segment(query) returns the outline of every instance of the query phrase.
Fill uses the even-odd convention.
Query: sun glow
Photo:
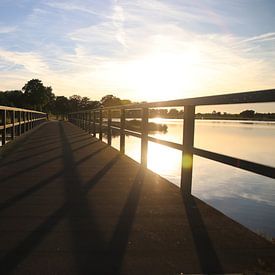
[[[146,56],[141,59],[131,63],[128,67],[126,73],[128,81],[131,82],[139,96],[147,100],[162,100],[172,98],[182,98],[188,96],[188,92],[193,90],[197,84],[196,80],[195,82],[198,65],[200,61],[199,53],[194,50],[191,50],[184,53],[173,54],[165,53],[159,53]]]

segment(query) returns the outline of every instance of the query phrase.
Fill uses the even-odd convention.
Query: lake
[[[201,199],[233,219],[254,231],[268,238],[275,238],[275,180],[213,161],[194,156],[192,194]],[[195,147],[264,164],[275,167],[275,122],[271,122],[206,120],[196,120],[195,125]],[[155,143],[149,142],[148,151],[148,168],[152,170],[175,184],[179,186],[180,180],[181,152],[177,150],[161,145]],[[168,125],[168,131],[165,133],[155,133],[151,135],[154,137],[179,143],[182,143],[183,129],[183,125],[182,120],[174,119],[160,119],[158,118],[149,120],[151,121]],[[127,155],[139,162],[140,156],[140,139],[132,136],[126,136],[126,145],[125,150]],[[112,138],[112,145],[119,150],[119,137]]]

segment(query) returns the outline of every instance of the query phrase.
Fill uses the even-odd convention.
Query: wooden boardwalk
[[[159,274],[202,273],[275,272],[275,246],[194,197],[187,201],[182,199],[180,189],[152,172],[142,170],[137,163],[112,148],[92,137],[72,124],[64,122],[48,122],[31,131],[27,137],[19,139],[0,163],[0,274]]]

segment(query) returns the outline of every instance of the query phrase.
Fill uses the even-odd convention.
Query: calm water
[[[275,180],[199,157],[194,157],[194,164],[192,190],[193,194],[232,218],[256,232],[262,234],[268,238],[275,237]],[[195,126],[195,147],[204,149],[264,164],[271,166],[275,166],[275,123],[232,121],[222,121],[198,120]],[[181,152],[177,150],[157,144],[149,142],[148,155],[148,167],[173,183],[179,186],[180,178]],[[180,143],[182,142],[183,125],[181,120],[169,119],[152,119],[151,121],[167,124],[168,128],[168,133],[156,133],[151,136]],[[140,139],[129,136],[126,139],[126,154],[137,161],[140,159]],[[112,140],[113,147],[119,148],[119,138],[117,137]]]

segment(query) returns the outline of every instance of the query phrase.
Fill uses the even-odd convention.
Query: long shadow
[[[79,253],[86,247],[100,249],[104,249],[106,245],[103,241],[97,228],[94,222],[92,210],[88,204],[85,195],[112,167],[115,163],[113,158],[99,171],[95,175],[89,182],[89,189],[85,188],[85,190],[81,187],[82,181],[76,169],[76,166],[73,159],[73,155],[69,144],[65,135],[64,148],[64,165],[66,169],[64,176],[66,193],[67,193],[66,202],[42,223],[37,227],[23,240],[14,248],[0,259],[0,274],[11,274],[17,267],[41,242],[54,228],[60,221],[66,217],[69,217],[71,228],[73,235],[74,252],[79,274],[92,274],[93,270],[98,270],[98,262],[94,260],[92,255],[89,250],[84,253]],[[79,223],[77,217],[83,217],[89,225],[82,232],[83,224]],[[64,137],[65,133],[63,127],[60,126],[61,135]],[[103,252],[102,257],[102,263],[106,257],[106,256]],[[105,267],[110,271],[110,267]],[[114,159],[118,159],[117,155]],[[100,267],[102,267],[101,262],[100,263]]]
[[[23,157],[7,162],[2,163],[4,164],[0,164],[0,168],[10,165],[12,165],[18,162],[27,160],[34,157],[39,156],[45,153],[51,152],[61,147],[59,146],[55,146],[57,147],[53,147],[53,148],[38,152],[33,154],[29,154],[24,157]]]
[[[63,157],[63,154],[56,156],[49,159],[36,164],[18,171],[17,172],[2,178],[1,179],[1,184],[6,182],[6,181],[19,176],[24,173],[29,172],[38,168],[44,165],[61,158]],[[77,162],[80,163],[88,159],[93,156],[93,153],[84,158]],[[105,146],[101,148],[94,152],[95,153],[97,153],[107,148],[108,147],[106,144]],[[81,149],[82,148],[76,148],[78,149],[74,149],[74,151]],[[82,145],[81,147],[83,148]]]
[[[11,206],[15,203],[31,195],[35,192],[38,191],[50,183],[56,178],[60,176],[65,172],[65,168],[61,171],[56,173],[47,179],[43,180],[31,187],[19,194],[15,196],[0,204],[0,211],[1,211]],[[109,146],[105,146],[101,148],[100,148],[92,153],[76,162],[75,165],[77,166],[83,162],[93,157],[108,147]],[[117,157],[113,159],[112,159],[104,169],[99,171],[95,176],[96,178],[100,178],[104,173],[105,170],[112,166],[117,159]],[[74,152],[80,149],[81,148],[76,149],[72,151]],[[93,178],[92,181],[95,181],[95,178]],[[88,190],[87,186],[84,188]],[[91,184],[89,181],[87,184]],[[93,142],[94,143],[98,141]],[[80,146],[83,147],[85,146]]]
[[[63,175],[64,171],[64,170],[61,171],[56,173],[48,178],[47,178],[43,180],[31,187],[15,196],[5,201],[5,202],[0,204],[0,211],[1,211],[13,205],[23,199],[30,196],[31,195],[37,191],[41,190],[44,187],[51,183],[57,178]]]
[[[60,148],[60,145],[54,147],[53,148],[42,151],[32,154],[28,154],[27,156],[20,158],[17,159],[12,161],[6,162],[5,162],[2,164],[0,164],[0,168],[3,167],[10,165],[12,165],[18,162],[27,160],[28,159],[38,156],[40,156],[46,153],[51,152],[55,150]],[[97,140],[93,141],[89,141],[88,143],[74,149],[73,151],[79,150],[84,148],[88,146],[98,142]]]
[[[19,263],[23,261],[32,251],[53,229],[65,216],[68,211],[69,206],[66,202],[63,206],[58,209],[42,223],[33,231],[21,242],[12,250],[8,252],[5,256],[0,259],[0,274],[10,274],[17,267]]]
[[[89,191],[97,181],[105,175],[115,164],[120,158],[121,156],[119,154],[114,157],[114,158],[109,161],[107,165],[104,166],[104,169],[102,169],[93,176],[92,180],[87,181],[83,187],[83,192],[85,193]],[[101,149],[97,150],[100,151],[101,151]],[[85,160],[81,160],[81,162],[83,161]],[[101,148],[104,149],[106,148]],[[79,163],[78,161],[77,163]]]
[[[110,262],[112,265],[113,270],[113,274],[120,274],[123,259],[124,255],[128,242],[129,237],[137,208],[138,206],[140,195],[142,189],[145,173],[144,169],[140,168],[132,184],[132,186],[125,204],[123,209],[120,215],[119,220],[116,227],[111,240],[109,244]]]
[[[27,168],[25,168],[14,173],[5,177],[1,178],[1,184],[5,183],[6,181],[19,176],[24,173],[29,172],[38,168],[49,163],[58,159],[62,158],[62,155],[57,155],[59,156],[56,156],[41,162],[34,165],[32,165]]]
[[[64,141],[63,145],[63,149],[65,173],[65,188],[67,199],[70,202],[74,204],[69,210],[69,222],[71,227],[73,246],[73,251],[78,271],[78,274],[91,274],[96,271],[98,272],[101,268],[108,268],[107,266],[103,266],[102,263],[106,257],[104,251],[106,251],[106,244],[98,227],[95,221],[92,205],[88,203],[86,196],[87,191],[97,184],[102,177],[108,172],[115,163],[118,158],[116,157],[107,163],[98,173],[92,177],[94,178],[87,183],[83,189],[83,182],[77,170],[77,165],[75,161],[72,149],[66,135],[64,124],[60,124],[60,132],[61,136]],[[82,220],[85,219],[85,228],[83,228],[83,224],[79,218],[80,216]]]
[[[193,238],[196,248],[197,253],[201,268],[202,273],[208,274],[211,273],[223,273],[223,270],[215,250],[210,239],[206,228],[202,218],[196,202],[196,198],[191,195],[189,196],[183,196],[183,200],[185,207],[190,228],[192,232]]]
[[[52,144],[56,144],[56,141],[52,141],[48,142],[37,142],[39,143],[35,146],[29,147],[23,150],[17,150],[18,153],[29,152],[31,150],[38,149],[36,148],[41,148],[43,146],[47,146]],[[86,135],[85,134],[85,138],[76,140],[70,143],[72,144],[82,142],[80,141],[90,140],[91,137]]]

